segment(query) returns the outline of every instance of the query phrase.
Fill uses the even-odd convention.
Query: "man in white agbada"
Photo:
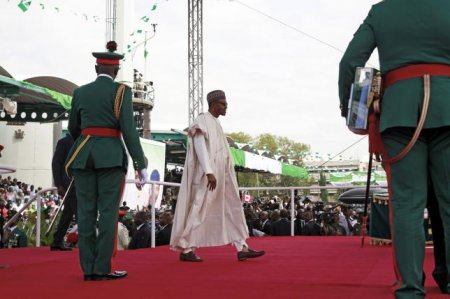
[[[190,127],[188,132],[189,138],[186,160],[174,218],[170,244],[172,249],[180,250],[180,261],[199,262],[203,260],[195,254],[195,249],[200,247],[217,246],[228,244],[233,244],[238,251],[237,256],[239,261],[261,256],[266,252],[256,251],[249,248],[245,241],[249,236],[241,201],[239,195],[235,173],[229,150],[228,143],[218,120],[219,115],[226,115],[227,105],[225,93],[219,89],[208,93],[207,98],[209,108],[208,112],[199,115]]]

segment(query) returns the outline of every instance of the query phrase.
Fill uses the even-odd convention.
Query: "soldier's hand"
[[[148,169],[144,168],[138,171],[139,183],[141,186],[145,185],[145,184],[148,179],[148,175],[147,170]]]
[[[207,183],[207,188],[212,191],[213,190],[216,188],[216,179],[214,175],[215,174],[207,174],[208,184]]]
[[[142,185],[139,183],[134,184],[136,185],[136,187],[139,191],[142,190]],[[139,175],[138,171],[135,171],[135,180],[139,181],[137,180],[139,180]]]
[[[58,194],[62,197],[64,197],[65,193],[66,193],[66,189],[62,186],[58,186],[57,189]]]

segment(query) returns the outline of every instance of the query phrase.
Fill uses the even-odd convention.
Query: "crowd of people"
[[[345,204],[327,205],[320,201],[314,203],[307,197],[295,196],[294,219],[291,219],[291,207],[290,198],[281,198],[276,196],[272,197],[263,197],[255,199],[252,203],[245,203],[244,208],[247,224],[251,236],[287,236],[291,235],[291,221],[294,222],[294,235],[319,236],[348,236],[361,234],[361,214],[356,212],[354,208]]]
[[[15,178],[8,176],[4,178],[0,175],[0,227],[7,223],[14,215],[18,213],[27,205],[26,209],[21,214],[9,227],[6,231],[0,230],[0,248],[5,247],[11,248],[20,247],[25,247],[29,242],[27,236],[29,233],[24,224],[31,220],[36,213],[36,203],[28,204],[31,198],[35,196],[37,192],[41,191],[42,187],[35,188],[35,186],[19,181]],[[48,222],[55,214],[57,209],[61,203],[61,197],[55,192],[47,192],[41,195],[41,211],[45,220]],[[17,234],[21,238],[19,241],[14,238]]]
[[[313,202],[307,197],[295,196],[295,206],[294,231],[295,235],[320,236],[342,236],[359,235],[361,231],[361,217],[353,208],[346,205],[325,205],[321,202]],[[247,225],[251,236],[259,237],[264,236],[291,236],[291,225],[290,198],[275,196],[263,196],[255,199],[252,203],[244,203],[243,207]],[[119,210],[118,243],[118,250],[146,248],[151,247],[151,232],[150,207],[140,211],[131,210],[124,201]],[[0,177],[0,221],[1,227],[25,205],[41,189],[25,183],[9,176],[4,178]],[[176,196],[173,188],[165,188],[161,207],[157,209],[155,229],[155,246],[169,245],[173,218],[176,207]],[[54,216],[61,202],[61,196],[56,192],[48,192],[41,196],[41,209],[44,220],[49,223]],[[23,232],[22,237],[26,239],[28,233],[24,229],[24,225],[36,211],[36,203],[28,206],[18,219],[16,224],[9,227]],[[66,245],[74,247],[77,242],[75,217],[66,236]],[[22,247],[29,243],[13,241],[9,235],[6,239],[6,232],[0,238],[2,247]]]
[[[126,205],[125,201],[119,210],[118,241],[118,250],[147,248],[151,247],[152,224],[150,220],[150,211],[146,209],[139,211],[132,211]],[[160,209],[157,214],[155,222],[155,246],[168,245],[170,241],[170,235],[172,227],[173,215],[171,211],[167,211]]]
[[[131,211],[125,201],[119,210],[118,249],[135,249],[151,247],[151,233],[150,212],[146,209],[142,211]],[[38,191],[42,190],[41,186],[36,189],[33,185],[29,185],[9,176],[5,178],[0,177],[0,227],[2,227],[16,214],[21,210]],[[29,242],[29,232],[25,229],[26,224],[36,212],[36,203],[31,203],[9,227],[6,231],[0,230],[0,248],[15,248],[28,246]],[[173,216],[170,210],[159,209],[155,226],[156,238],[156,246],[164,245],[168,245],[170,240],[170,234]],[[41,210],[44,221],[48,224],[53,218],[58,208],[62,202],[62,198],[56,191],[46,193],[41,195]],[[76,219],[74,218],[65,238],[67,246],[77,246],[77,232]],[[14,238],[15,234],[20,236],[20,238]]]

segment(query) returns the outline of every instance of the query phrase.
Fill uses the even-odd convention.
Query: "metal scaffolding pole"
[[[116,13],[117,9],[117,1],[115,0],[107,0],[106,7],[106,25],[105,36],[106,42],[111,41],[116,41],[116,37],[117,15]]]
[[[188,66],[189,78],[189,125],[193,122],[198,115],[203,112],[203,24],[202,26],[203,9],[202,0],[188,0],[188,60],[189,68]]]

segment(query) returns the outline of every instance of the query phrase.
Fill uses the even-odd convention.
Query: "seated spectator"
[[[263,211],[260,213],[261,227],[261,231],[265,233],[266,235],[270,235],[271,233],[272,228],[271,227],[271,222],[269,219],[269,215],[267,211]]]
[[[271,228],[271,235],[274,236],[290,236],[291,232],[291,223],[288,219],[289,214],[287,210],[285,209],[281,209],[280,212],[280,219],[272,223]]]
[[[127,228],[123,222],[124,221],[124,217],[128,212],[127,210],[121,207],[120,209],[119,207],[119,216],[117,234],[117,249],[119,250],[123,250],[127,248],[130,242],[129,232]]]
[[[2,229],[4,224],[7,222],[8,213],[8,209],[6,207],[6,200],[0,198],[0,248],[3,248],[4,246],[3,242],[4,240],[3,229]]]
[[[151,230],[148,224],[148,218],[149,220],[148,214],[144,211],[138,211],[134,216],[134,222],[137,227],[136,231],[135,231],[129,244],[128,249],[135,249],[146,248],[151,247]]]
[[[0,200],[6,200],[6,192],[5,188],[1,187],[0,188]]]
[[[23,200],[24,198],[22,190],[17,193],[17,196],[15,202],[12,203],[11,208],[12,209],[17,212],[19,212],[22,207],[24,206],[24,202]]]
[[[274,222],[279,220],[280,218],[280,211],[277,209],[276,209],[271,213],[270,218],[271,222],[274,223]]]
[[[12,186],[8,186],[6,194],[6,200],[9,202],[14,203],[16,198],[16,192],[15,192],[13,187]]]
[[[57,208],[56,203],[51,199],[47,199],[46,203],[45,201],[45,206],[44,213],[45,219],[47,219],[48,220],[53,218],[56,212]]]
[[[161,227],[156,236],[156,246],[167,245],[169,245],[171,236],[172,226],[173,220],[173,216],[171,212],[167,211],[168,212],[163,212],[159,217],[159,222]]]

